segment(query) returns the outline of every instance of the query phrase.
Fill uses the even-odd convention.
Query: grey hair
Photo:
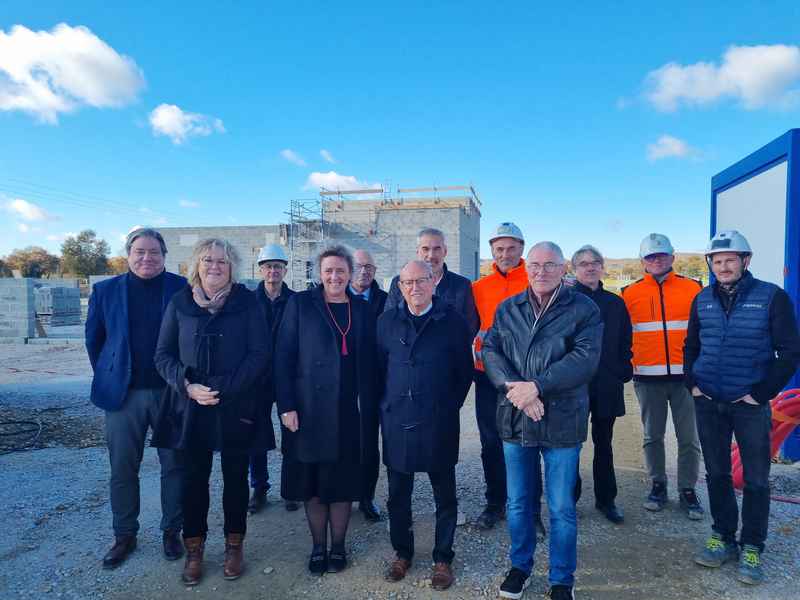
[[[586,244],[576,250],[571,259],[571,261],[573,268],[577,267],[577,259],[581,254],[585,253],[589,253],[593,255],[603,266],[604,264],[604,258],[600,251],[594,246],[590,244]]]
[[[551,252],[557,255],[562,263],[565,262],[564,254],[560,247],[556,243],[549,241],[540,241],[532,246],[529,251],[528,255],[529,255],[538,249],[543,249]]]
[[[126,255],[130,255],[132,246],[137,239],[141,237],[146,237],[154,239],[158,241],[163,255],[167,255],[167,248],[162,235],[156,230],[152,228],[137,228],[130,232],[126,237],[125,246]]]
[[[416,260],[411,260],[404,264],[400,271],[401,274],[407,267],[413,265],[420,266],[425,270],[427,275],[431,278],[433,277],[432,267],[427,262],[415,259]]]
[[[222,249],[230,265],[230,276],[232,284],[236,282],[236,276],[240,263],[240,258],[238,253],[234,247],[226,240],[218,238],[207,238],[200,241],[195,245],[190,259],[189,272],[189,282],[192,287],[200,285],[199,269],[200,261],[206,255],[215,247]]]
[[[353,273],[354,265],[352,254],[350,252],[344,245],[333,245],[328,247],[319,254],[317,258],[317,268],[321,273],[321,264],[324,259],[330,257],[337,257],[346,261],[351,274]]]
[[[417,244],[421,243],[421,238],[425,236],[432,236],[439,237],[445,244],[445,235],[443,231],[439,229],[430,227],[427,227],[420,230],[417,235]]]

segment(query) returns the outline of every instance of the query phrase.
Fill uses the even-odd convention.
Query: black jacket
[[[448,270],[447,265],[443,264],[443,275],[435,290],[435,296],[441,299],[451,306],[468,324],[470,333],[473,338],[479,330],[480,322],[472,291],[472,285],[469,279]],[[393,278],[390,287],[389,296],[385,305],[384,312],[406,305],[399,287],[399,275]]]
[[[152,446],[184,449],[199,437],[204,438],[207,449],[232,451],[250,451],[275,448],[274,434],[268,423],[266,410],[268,393],[263,384],[263,374],[267,370],[270,358],[270,337],[254,294],[241,284],[235,284],[222,309],[213,315],[193,302],[191,287],[187,286],[173,297],[164,315],[155,356],[156,368],[167,383],[168,390],[153,432]],[[218,406],[202,406],[186,395],[184,380],[205,385],[220,392]],[[213,430],[198,434],[193,427],[201,422]]]
[[[369,289],[369,298],[367,301],[371,311],[376,320],[384,312],[386,301],[388,296],[387,292],[383,291],[375,280],[373,280]]]
[[[625,413],[624,384],[632,379],[633,373],[632,360],[632,324],[624,302],[621,297],[604,289],[600,281],[600,287],[594,291],[579,283],[574,284],[575,289],[591,298],[599,308],[604,325],[601,355],[598,369],[589,386],[590,410],[594,418],[607,419],[613,417],[622,417]]]
[[[339,460],[339,405],[337,397],[340,389],[340,350],[334,329],[328,318],[322,286],[299,292],[289,298],[279,330],[275,362],[278,413],[298,411],[299,427],[297,432],[288,435],[292,458],[306,463],[335,461]],[[351,297],[352,331],[355,337],[355,347],[349,350],[357,354],[356,363],[361,435],[376,422],[377,402],[375,391],[375,322],[364,299]],[[378,451],[362,447],[362,461],[367,460],[365,453]]]
[[[556,299],[534,327],[534,314],[528,298],[528,289],[501,302],[483,345],[483,356],[487,375],[498,391],[497,426],[501,439],[527,446],[568,447],[584,442],[587,436],[589,403],[588,386],[597,368],[601,349],[603,325],[598,307],[587,297],[563,285]],[[515,381],[532,381],[536,383],[545,409],[543,418],[536,422],[514,407],[505,396],[504,383]]]
[[[434,305],[428,318],[417,333],[405,304],[387,312],[378,319],[377,338],[378,387],[380,395],[380,415],[384,463],[391,469],[405,473],[441,471],[458,463],[459,443],[459,412],[471,384],[473,369],[470,332],[464,319],[440,300],[434,298]]]
[[[265,387],[268,392],[267,416],[271,428],[272,425],[272,406],[275,401],[276,395],[274,360],[277,341],[277,333],[288,299],[296,293],[288,287],[284,281],[282,285],[280,295],[273,301],[269,300],[265,292],[265,286],[262,280],[254,292],[264,315],[267,328],[270,332],[272,360],[268,366],[268,371],[265,375]],[[281,441],[281,450],[287,453],[288,432],[281,423],[282,434]]]

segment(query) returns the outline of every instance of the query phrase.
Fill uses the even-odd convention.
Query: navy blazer
[[[91,388],[91,402],[100,408],[110,411],[119,410],[122,406],[130,384],[132,370],[129,335],[128,296],[127,273],[94,284],[89,302],[88,313],[85,328],[85,343],[94,375]],[[165,276],[161,311],[162,317],[172,296],[187,285],[186,279],[166,271]]]

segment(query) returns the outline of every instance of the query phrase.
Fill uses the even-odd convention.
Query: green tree
[[[83,277],[93,275],[106,274],[108,270],[108,262],[109,246],[106,241],[98,238],[93,230],[89,229],[81,232],[76,237],[69,237],[62,243],[62,267],[64,272],[68,272]]]
[[[12,275],[11,269],[8,266],[5,259],[0,259],[0,277],[11,277]]]
[[[36,278],[49,277],[59,274],[60,262],[58,257],[49,253],[43,248],[35,246],[31,246],[23,249],[16,249],[9,255],[5,259],[5,263],[8,269],[21,271],[23,277],[29,277]]]

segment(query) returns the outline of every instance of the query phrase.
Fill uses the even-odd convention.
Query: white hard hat
[[[268,244],[260,249],[257,261],[259,265],[263,262],[270,261],[281,261],[288,264],[288,260],[285,252],[281,246],[276,244]]]
[[[640,245],[640,258],[655,254],[674,254],[674,250],[668,237],[662,234],[655,233],[651,233],[643,239]]]
[[[503,222],[498,225],[489,239],[490,244],[496,240],[505,237],[513,238],[524,244],[524,238],[522,233],[518,226],[511,222]]]
[[[724,230],[719,232],[710,240],[705,253],[707,257],[720,252],[730,252],[743,253],[749,255],[753,254],[748,242],[744,236],[736,230]]]

